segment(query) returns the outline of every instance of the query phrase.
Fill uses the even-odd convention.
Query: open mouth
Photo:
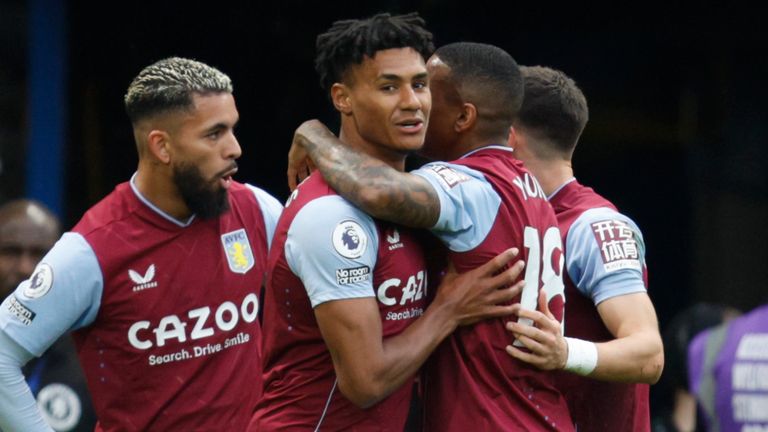
[[[402,121],[396,123],[397,127],[403,131],[409,133],[416,133],[420,132],[423,128],[424,122],[420,119],[411,119]]]
[[[223,188],[227,189],[230,187],[233,180],[233,176],[237,173],[238,170],[236,166],[229,169],[223,173],[218,177],[220,177],[219,181]]]

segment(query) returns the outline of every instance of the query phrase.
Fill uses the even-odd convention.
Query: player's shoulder
[[[612,207],[601,206],[599,207],[592,207],[584,209],[575,220],[570,230],[591,228],[598,229],[602,226],[610,225],[614,225],[618,228],[625,227],[641,234],[639,227],[632,218]]]
[[[458,190],[473,190],[484,187],[491,187],[483,172],[476,169],[468,165],[463,164],[458,161],[448,162],[430,162],[417,169],[410,172],[424,178],[430,182],[437,191],[443,190],[448,193]]]
[[[253,195],[255,190],[262,190],[254,186],[249,184],[232,181],[230,185],[229,192],[232,197],[236,199],[241,199],[244,197],[249,197]]]
[[[133,192],[129,183],[125,182],[118,185],[115,189],[84,213],[80,220],[72,230],[87,238],[92,234],[105,229],[130,217],[135,210],[138,200],[132,196]]]
[[[457,165],[470,167],[478,171],[493,175],[496,174],[507,176],[508,175],[518,175],[525,172],[528,172],[523,163],[514,154],[512,149],[504,145],[492,145],[476,149],[458,159],[452,162]]]
[[[241,183],[233,181],[231,184],[228,192],[231,200],[237,203],[253,203],[254,200],[261,196],[267,196],[271,197],[271,195],[259,187],[245,183]]]
[[[229,193],[234,197],[241,199],[244,197],[259,196],[268,196],[274,198],[274,196],[263,188],[250,183],[244,183],[233,181],[230,186]]]
[[[307,205],[319,199],[323,202],[335,202],[334,207],[340,205],[350,205],[346,201],[342,202],[335,199],[327,200],[326,197],[335,196],[339,196],[324,180],[321,175],[315,172],[299,184],[292,192],[285,203],[285,214],[290,215],[294,214],[301,210]]]
[[[577,220],[587,223],[601,220],[619,218],[627,218],[623,215],[620,212],[613,208],[604,206],[597,207],[589,207],[583,208]]]
[[[630,218],[611,207],[595,207],[586,209],[573,219],[572,223],[566,228],[561,223],[561,229],[568,229],[563,234],[567,240],[569,250],[579,244],[587,245],[597,242],[598,247],[608,241],[620,240],[625,241],[632,241],[644,251],[644,242],[642,232],[636,223]]]
[[[323,249],[319,245],[333,246],[335,250],[343,256],[350,258],[359,256],[366,250],[367,244],[378,248],[378,226],[374,219],[338,195],[325,195],[314,199],[306,203],[299,209],[288,227],[288,240],[300,244],[306,245],[310,244],[316,246],[302,252],[306,254],[324,254]]]
[[[456,162],[466,163],[469,167],[481,172],[485,179],[503,194],[511,193],[517,197],[513,201],[522,200],[528,211],[541,212],[537,207],[546,207],[545,213],[549,213],[551,207],[542,187],[533,173],[527,169],[521,161],[515,157],[511,149],[505,146],[490,146]]]
[[[35,272],[44,267],[48,269],[60,269],[65,268],[73,272],[89,272],[99,266],[94,241],[89,239],[78,232],[65,232],[57,241],[51,249],[43,258],[37,267]],[[81,281],[85,279],[79,278],[74,278]]]
[[[321,195],[313,198],[304,203],[297,211],[296,220],[303,223],[309,223],[316,226],[328,223],[335,223],[342,219],[360,220],[366,223],[373,222],[372,218],[347,200],[338,195]]]
[[[239,204],[241,203],[252,204],[255,200],[263,210],[266,206],[270,210],[273,208],[278,208],[281,210],[283,206],[271,193],[260,187],[247,183],[232,182],[230,189],[230,196],[233,201]]]

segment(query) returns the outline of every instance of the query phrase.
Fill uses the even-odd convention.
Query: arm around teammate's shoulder
[[[289,156],[288,178],[291,189],[295,188],[297,176],[305,170],[306,159],[310,158],[328,184],[339,194],[367,213],[379,219],[395,222],[407,226],[421,228],[430,228],[437,222],[440,211],[440,202],[430,184],[421,177],[399,171],[378,159],[344,145],[325,125],[317,120],[311,120],[304,123],[296,130]]]

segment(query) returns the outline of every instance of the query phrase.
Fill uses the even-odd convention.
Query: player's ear
[[[350,95],[350,91],[349,87],[344,84],[340,83],[334,83],[331,89],[331,99],[335,108],[343,114],[351,114],[352,110],[352,105]]]
[[[156,129],[150,130],[147,135],[147,150],[155,159],[164,164],[170,163],[170,159],[171,157],[169,149],[170,141],[170,136],[166,131]]]
[[[534,157],[528,147],[528,136],[522,126],[518,125],[517,129],[514,125],[510,129],[510,135],[508,140],[508,144],[514,151],[515,156],[519,159],[525,160]]]
[[[460,133],[469,130],[474,127],[477,120],[477,109],[475,105],[471,103],[466,102],[462,104],[460,112],[454,124],[455,131]]]
[[[508,146],[513,149],[517,148],[518,146],[519,137],[514,127],[515,126],[510,126],[509,130],[509,134],[507,142]]]

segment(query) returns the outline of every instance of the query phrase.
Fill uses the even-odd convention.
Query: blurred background
[[[377,12],[421,12],[438,45],[463,40],[491,43],[506,49],[520,64],[558,67],[576,80],[588,98],[591,118],[574,158],[577,177],[614,202],[644,230],[651,291],[663,329],[676,312],[697,301],[720,303],[747,310],[766,300],[768,270],[768,156],[768,51],[768,35],[762,15],[739,6],[666,5],[657,7],[636,1],[616,9],[582,4],[541,7],[508,2],[442,0],[406,1],[311,1],[283,0],[276,2],[100,2],[52,0],[0,0],[0,201],[26,196],[42,200],[61,216],[67,229],[75,224],[83,212],[135,172],[137,158],[129,123],[121,102],[128,83],[145,65],[172,55],[191,57],[213,65],[232,76],[241,120],[237,133],[243,149],[238,180],[261,186],[280,200],[286,199],[285,162],[293,131],[304,119],[318,117],[333,124],[336,117],[320,88],[313,68],[314,38],[336,19],[365,17]]]

